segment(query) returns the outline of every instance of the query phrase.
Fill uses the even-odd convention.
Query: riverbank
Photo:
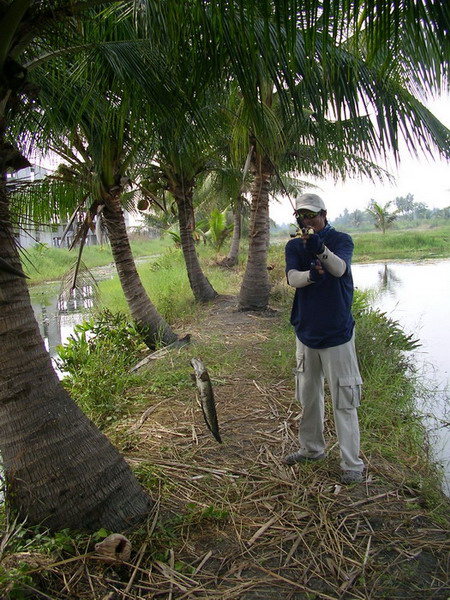
[[[324,462],[287,468],[280,462],[283,455],[296,447],[299,408],[294,401],[292,332],[286,319],[290,295],[277,267],[270,272],[273,279],[273,310],[265,314],[235,312],[236,297],[224,296],[176,324],[179,334],[191,333],[192,344],[161,354],[136,373],[121,372],[115,354],[93,357],[102,374],[83,365],[87,379],[75,378],[68,384],[73,397],[83,387],[93,401],[106,398],[117,411],[103,410],[112,420],[102,420],[106,433],[125,455],[139,479],[155,501],[154,512],[139,530],[126,533],[133,545],[129,562],[111,567],[93,557],[94,544],[106,531],[91,537],[63,532],[54,536],[9,523],[10,530],[19,532],[4,548],[0,583],[52,598],[93,598],[262,600],[275,598],[312,599],[447,599],[449,595],[449,500],[440,492],[438,475],[430,466],[423,445],[423,432],[409,401],[414,383],[405,364],[400,363],[402,335],[395,337],[376,315],[364,313],[364,305],[357,307],[359,349],[365,386],[360,414],[363,457],[368,469],[363,485],[341,486],[338,453],[331,415],[327,412],[328,457]],[[214,386],[222,443],[217,443],[205,426],[191,379],[190,358],[201,357],[209,371]],[[113,393],[119,378],[126,386]],[[142,348],[136,348],[136,364],[142,357]]]
[[[422,228],[406,230],[389,231],[384,235],[380,232],[366,232],[350,231],[355,243],[353,262],[376,262],[386,260],[417,260],[450,257],[450,225],[426,229]],[[50,281],[59,281],[74,264],[77,257],[77,248],[72,251],[36,245],[34,248],[28,249],[22,254],[22,264],[31,286]],[[153,256],[159,256],[174,249],[173,241],[166,237],[150,240],[141,236],[130,240],[134,259]],[[102,246],[89,246],[84,248],[82,258],[84,264],[89,269],[113,264],[112,254],[108,245]],[[280,247],[284,247],[289,237],[287,230],[283,235],[273,237],[275,254],[279,254]],[[201,248],[202,255],[212,256],[213,252],[205,248]],[[245,242],[243,242],[242,256],[245,256]]]
[[[386,260],[418,260],[444,258],[450,257],[450,225],[431,228],[423,228],[404,230],[389,230],[384,234],[380,231],[363,233],[351,232],[355,247],[353,262],[376,262]]]

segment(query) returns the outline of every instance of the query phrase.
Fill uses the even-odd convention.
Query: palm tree
[[[258,151],[254,145],[252,151],[252,169],[253,181],[251,187],[251,211],[249,231],[249,249],[246,267],[239,295],[239,309],[244,310],[259,310],[267,308],[270,289],[267,267],[267,256],[269,229],[269,194],[271,179],[275,172],[274,164],[264,152]]]
[[[61,385],[51,363],[35,319],[14,238],[8,197],[5,186],[6,169],[18,169],[28,162],[7,138],[8,128],[22,115],[34,108],[37,89],[27,78],[27,70],[23,65],[37,57],[41,47],[57,51],[73,38],[72,20],[93,9],[95,2],[80,2],[76,6],[68,2],[34,2],[30,0],[14,0],[1,3],[0,28],[4,33],[0,42],[0,173],[0,283],[2,308],[0,316],[0,449],[9,505],[30,523],[43,524],[53,529],[68,528],[93,530],[103,527],[113,530],[121,530],[146,517],[153,503],[138,483],[126,462],[108,441],[77,407]],[[113,195],[111,201],[115,208],[117,200]],[[111,194],[111,187],[104,192]],[[33,42],[39,36],[39,43]]]
[[[67,528],[94,530],[103,527],[113,530],[121,530],[144,518],[151,507],[151,501],[138,484],[128,465],[103,434],[92,424],[71,399],[57,378],[34,316],[25,279],[0,269],[0,288],[2,292],[0,372],[0,422],[2,467],[7,485],[6,499],[22,518],[27,517],[29,523],[42,524],[53,529]],[[0,257],[20,272],[20,262],[14,245],[12,231],[4,227],[7,220],[7,201],[3,192],[0,196],[0,221],[3,225],[0,240]]]
[[[249,185],[246,177],[243,178],[242,170],[235,165],[232,159],[229,139],[225,139],[220,142],[220,160],[206,176],[201,180],[200,185],[197,189],[197,200],[203,212],[211,212],[215,207],[222,211],[229,206],[233,214],[232,237],[228,254],[222,261],[223,266],[232,267],[237,265],[244,221],[247,213],[248,203],[246,196]]]
[[[372,199],[369,205],[366,210],[372,216],[376,228],[381,230],[384,235],[387,229],[391,226],[398,216],[398,211],[390,212],[389,211],[390,206],[393,204],[393,201],[389,201],[383,206],[382,206]]]
[[[342,124],[339,134],[348,136],[346,146],[350,151],[341,151],[333,136],[335,132],[332,124],[324,120],[320,123],[314,123],[311,111],[304,110],[303,120],[292,113],[286,117],[285,109],[281,106],[278,94],[273,91],[271,84],[266,81],[265,94],[261,94],[261,103],[266,119],[262,128],[256,121],[245,122],[248,114],[244,101],[242,103],[239,124],[240,135],[236,132],[236,139],[240,140],[241,147],[245,147],[245,138],[249,140],[250,151],[247,158],[253,178],[251,186],[251,219],[249,233],[249,247],[247,263],[239,294],[239,309],[244,310],[264,310],[268,306],[270,286],[267,268],[267,252],[269,244],[269,201],[271,188],[275,187],[275,178],[282,184],[284,174],[295,171],[316,176],[329,172],[342,175],[350,168],[352,131],[347,124]],[[368,171],[377,170],[377,166],[360,160],[359,165]],[[335,145],[326,145],[326,138]],[[364,127],[364,123],[359,123],[360,128]],[[287,187],[285,191],[289,195]]]
[[[229,208],[227,207],[222,211],[217,208],[214,208],[209,215],[207,221],[208,230],[205,233],[205,239],[212,245],[216,252],[219,252],[226,240],[232,232],[233,226],[227,222],[227,215]]]
[[[218,295],[203,272],[196,250],[196,244],[193,236],[195,229],[195,219],[193,199],[196,175],[206,168],[203,158],[194,166],[190,157],[184,156],[188,160],[181,162],[178,157],[170,157],[168,152],[163,159],[163,153],[160,149],[158,161],[160,177],[166,180],[166,188],[171,194],[176,202],[177,208],[180,238],[180,243],[182,248],[189,281],[192,291],[196,300],[203,303],[211,300]],[[168,138],[164,138],[166,143]]]
[[[240,246],[242,235],[242,229],[244,213],[244,208],[246,205],[246,199],[243,192],[243,188],[242,187],[234,201],[232,206],[233,210],[233,233],[228,254],[222,262],[224,266],[233,267],[238,263]]]
[[[380,175],[383,171],[373,162],[377,157],[386,156],[389,149],[398,154],[398,138],[401,130],[411,148],[418,146],[429,152],[429,142],[444,156],[450,157],[450,133],[419,101],[413,94],[414,86],[431,89],[435,84],[426,75],[418,80],[411,65],[416,59],[420,65],[422,58],[416,54],[405,56],[402,51],[394,52],[395,64],[388,69],[385,62],[386,54],[381,48],[374,52],[373,39],[368,43],[370,27],[342,41],[334,39],[324,22],[322,14],[304,16],[306,27],[297,31],[299,47],[303,47],[305,37],[312,35],[317,43],[316,49],[311,48],[308,64],[299,65],[304,69],[294,92],[295,104],[291,109],[283,94],[277,99],[280,87],[263,65],[254,71],[254,98],[247,98],[243,93],[243,122],[247,122],[253,174],[252,205],[248,260],[239,296],[240,309],[264,310],[268,306],[269,282],[266,270],[267,256],[268,191],[271,178],[286,167],[286,162],[303,175],[312,174],[319,177],[329,172],[344,179],[350,171],[363,172],[369,176]],[[409,38],[405,45],[411,49],[411,33],[406,14],[398,13],[398,25]],[[259,105],[266,122],[252,119],[255,113],[249,106]],[[448,69],[448,53],[438,51],[442,60],[442,70]],[[376,122],[366,115],[369,104],[376,115]],[[391,39],[387,53],[391,55],[395,43]],[[297,111],[297,104],[303,105],[303,110]],[[438,21],[434,26],[441,27],[443,21]],[[343,13],[341,27],[347,18]],[[293,131],[298,142],[294,144]],[[437,49],[433,41],[431,49]]]
[[[186,73],[193,72],[192,62],[196,60],[190,47],[185,47],[176,60],[176,64],[171,71],[172,78],[183,91],[187,101],[171,111],[170,117],[157,115],[152,120],[152,136],[156,141],[156,148],[148,172],[143,174],[147,179],[170,193],[174,199],[177,207],[180,237],[189,282],[196,300],[203,303],[210,301],[218,295],[203,272],[196,250],[193,234],[195,230],[194,193],[199,177],[214,169],[218,161],[218,131],[223,128],[222,119],[217,107],[223,94],[220,90],[210,90],[206,87],[196,89],[197,81],[186,82]],[[195,113],[191,108],[195,100]]]
[[[132,316],[149,348],[153,349],[160,344],[167,345],[179,339],[156,309],[143,286],[136,268],[126,229],[121,199],[125,197],[130,201],[131,193],[125,194],[127,186],[140,176],[137,162],[149,160],[150,154],[141,150],[148,147],[148,137],[140,126],[142,115],[136,113],[136,92],[132,103],[129,90],[120,89],[115,92],[99,89],[94,92],[95,84],[88,79],[74,82],[68,77],[65,81],[59,76],[55,85],[47,67],[39,79],[34,75],[40,86],[41,116],[37,123],[39,132],[34,137],[35,144],[52,145],[53,151],[64,159],[65,165],[58,174],[52,175],[45,181],[29,187],[28,198],[33,197],[36,201],[28,202],[22,212],[28,212],[28,217],[48,222],[56,215],[67,221],[77,207],[84,216],[82,227],[76,240],[83,246],[84,239],[95,219],[101,220],[106,229],[119,279]],[[43,187],[54,201],[44,205],[39,201]],[[67,65],[63,71],[69,74],[71,65]]]

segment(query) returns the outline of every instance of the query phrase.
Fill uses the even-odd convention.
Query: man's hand
[[[318,234],[311,234],[306,237],[305,243],[305,247],[311,254],[315,255],[320,254],[324,252],[324,245],[321,240]]]
[[[313,261],[312,261],[310,265],[310,270],[308,278],[310,282],[318,282],[323,276],[325,272],[320,262],[321,261],[317,259]]]

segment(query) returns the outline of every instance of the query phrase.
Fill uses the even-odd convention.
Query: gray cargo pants
[[[317,456],[325,451],[324,426],[324,378],[328,383],[331,394],[336,432],[340,449],[342,470],[363,471],[365,463],[359,458],[360,444],[360,437],[357,411],[360,401],[362,381],[358,366],[353,335],[351,341],[338,346],[322,349],[313,349],[306,346],[296,338],[296,397],[303,408],[299,429],[300,453],[310,457]]]

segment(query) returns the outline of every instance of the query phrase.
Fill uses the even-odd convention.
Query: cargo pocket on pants
[[[295,380],[295,394],[297,401],[301,404],[298,376],[304,372],[304,353],[298,354],[297,352],[296,357],[296,363],[297,365],[293,372]]]
[[[350,377],[339,378],[337,405],[337,409],[348,409],[360,407],[361,392],[362,380],[360,376]]]
[[[304,353],[298,354],[297,352],[296,357],[296,368],[293,373],[300,373],[304,372],[304,367],[305,357]]]

